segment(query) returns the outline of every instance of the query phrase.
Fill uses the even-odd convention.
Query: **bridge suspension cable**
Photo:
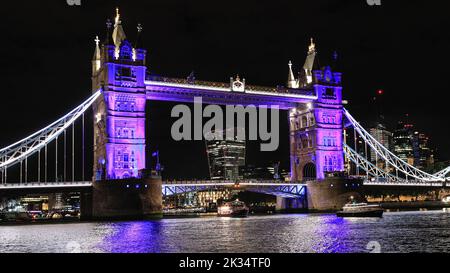
[[[47,182],[47,145],[54,140],[58,141],[58,137],[62,134],[65,136],[67,128],[74,125],[75,121],[82,116],[83,128],[83,139],[84,137],[84,114],[91,106],[101,94],[101,90],[98,90],[85,101],[67,114],[51,124],[44,128],[17,142],[4,148],[0,149],[0,170],[2,173],[2,181],[6,181],[7,168],[20,163],[22,167],[22,163],[25,159],[25,169],[27,169],[27,158],[36,153],[38,154],[38,170],[39,176],[38,180],[40,180],[41,167],[40,166],[40,153],[42,148],[44,148],[45,154],[45,179]],[[74,129],[72,129],[72,157],[74,157]],[[72,180],[74,180],[74,160],[72,160]],[[57,145],[56,148],[56,160],[55,165],[56,177],[57,175],[57,152]],[[84,146],[83,148],[83,164],[84,162]],[[27,170],[25,170],[25,177],[27,177]],[[66,171],[64,162],[64,172]],[[84,168],[83,170],[83,179],[84,177]],[[20,175],[22,178],[22,170]],[[64,137],[64,143],[66,140]]]
[[[434,174],[435,176],[440,177],[443,179],[445,179],[449,181],[450,181],[450,177],[446,178],[446,177],[450,172],[450,166],[448,167],[447,168],[440,171]]]
[[[345,108],[344,110],[344,114],[353,127],[355,131],[359,134],[366,144],[368,144],[375,153],[377,163],[379,158],[383,160],[395,169],[397,175],[393,177],[398,178],[398,171],[406,175],[406,181],[408,181],[408,177],[414,178],[415,180],[422,181],[430,182],[435,181],[443,181],[442,176],[427,173],[409,164],[389,151],[384,145],[380,143],[358,123],[351,115]],[[357,160],[357,165],[363,162],[358,161]]]
[[[349,159],[355,164],[365,171],[365,172],[373,177],[376,177],[378,181],[380,177],[390,182],[406,182],[406,180],[393,175],[375,165],[361,155],[359,154],[349,146],[346,144],[344,144],[344,152],[348,159]]]

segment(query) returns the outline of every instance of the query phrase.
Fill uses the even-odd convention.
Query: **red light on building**
[[[381,89],[377,91],[378,96],[379,95],[383,95],[384,94],[384,90]]]

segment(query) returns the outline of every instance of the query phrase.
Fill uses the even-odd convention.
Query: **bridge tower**
[[[142,27],[138,25],[137,41],[133,46],[127,39],[122,26],[118,8],[112,33],[112,23],[108,21],[107,26],[107,36],[102,46],[99,45],[100,39],[96,38],[96,46],[92,66],[92,92],[102,89],[102,95],[93,106],[94,112],[94,180],[106,179],[111,180],[138,176],[138,171],[146,168],[145,137],[145,115],[146,97],[145,93],[146,57],[146,50],[140,48],[139,41]]]
[[[332,70],[330,66],[320,68],[317,61],[315,43],[311,40],[307,57],[301,74],[295,85],[292,79],[292,73],[290,67],[288,88],[313,88],[318,98],[314,102],[290,110],[289,116],[290,126],[291,179],[294,181],[315,180],[324,180],[326,172],[344,171],[343,141],[343,119],[342,86],[341,84],[342,74]]]

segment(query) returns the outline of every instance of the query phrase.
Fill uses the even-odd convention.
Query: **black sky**
[[[148,66],[151,73],[173,77],[186,77],[193,69],[198,79],[226,82],[230,76],[237,74],[244,76],[249,84],[274,86],[285,83],[287,75],[287,61],[292,60],[297,71],[303,64],[309,39],[315,37],[321,64],[325,64],[334,50],[338,51],[344,78],[344,96],[349,102],[348,108],[358,120],[367,122],[374,117],[371,100],[377,89],[385,89],[383,111],[392,126],[407,113],[420,130],[430,134],[443,159],[448,159],[450,154],[448,111],[448,85],[450,36],[448,35],[449,17],[444,1],[418,1],[409,0],[383,1],[380,7],[369,7],[365,0],[263,1],[179,1],[163,0],[141,1],[81,1],[81,7],[68,6],[64,0],[52,1],[9,1],[2,4],[0,76],[2,93],[0,107],[1,130],[0,141],[1,147],[23,137],[55,120],[89,96],[91,90],[90,77],[95,34],[104,39],[106,18],[113,18],[116,5],[120,6],[124,28],[130,40],[134,40],[137,22],[144,25],[143,43],[148,51]],[[169,170],[181,169],[189,176],[196,171],[205,172],[204,159],[192,160],[191,149],[201,149],[203,144],[175,144],[165,140],[170,132],[169,104],[149,102],[148,119],[150,149],[169,147],[164,158]],[[167,154],[175,145],[182,150],[183,160],[178,164]],[[287,156],[287,146],[281,146],[279,155]],[[251,155],[250,161],[272,156]],[[185,166],[194,161],[196,168]]]

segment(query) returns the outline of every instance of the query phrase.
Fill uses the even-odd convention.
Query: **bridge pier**
[[[311,181],[307,183],[307,191],[308,209],[313,212],[328,211],[338,211],[353,198],[356,202],[361,202],[365,201],[363,190],[363,181],[358,179],[350,179],[346,177],[338,176],[331,176],[324,179],[325,180],[315,181]]]
[[[114,220],[162,218],[162,181],[160,176],[150,176],[143,178],[134,178],[118,180],[109,180],[97,181],[93,183],[92,204],[92,210],[91,219],[102,220]]]
[[[80,195],[80,220],[87,220],[92,219],[93,205],[93,196],[92,191],[88,191],[90,192],[81,192]]]
[[[294,211],[307,210],[307,201],[301,198],[290,198],[278,196],[276,198],[276,211],[279,212],[287,212]]]

